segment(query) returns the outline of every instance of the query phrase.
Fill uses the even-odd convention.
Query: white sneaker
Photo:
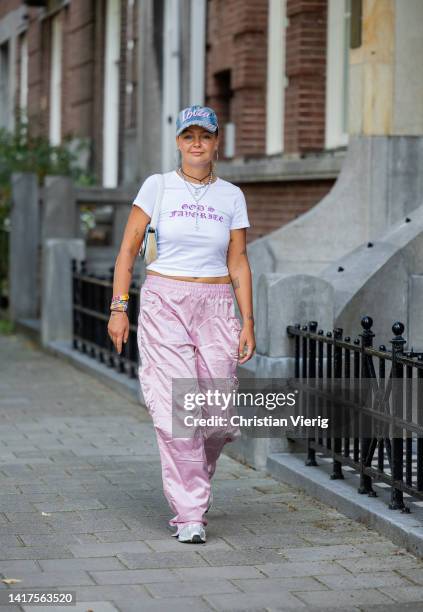
[[[203,524],[199,523],[200,524],[189,524],[182,528],[179,532],[178,537],[178,541],[184,543],[191,543],[200,544],[206,542],[206,535],[205,530]]]

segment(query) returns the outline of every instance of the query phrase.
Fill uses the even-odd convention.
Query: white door
[[[118,183],[118,171],[119,153],[118,149],[119,141],[119,71],[120,49],[120,23],[121,19],[120,8],[120,0],[107,0],[106,13],[104,88],[103,142],[103,187],[116,187]]]

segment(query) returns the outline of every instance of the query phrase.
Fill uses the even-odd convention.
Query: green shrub
[[[86,142],[81,141],[72,134],[65,135],[62,143],[57,146],[51,145],[46,136],[36,136],[31,133],[24,113],[18,112],[16,116],[16,124],[14,132],[10,132],[0,127],[0,187],[3,191],[3,197],[10,197],[10,178],[13,172],[32,172],[37,174],[40,186],[44,183],[45,175],[60,175],[71,176],[78,185],[92,185],[96,183],[96,177],[78,165],[79,154],[87,151],[89,146]]]

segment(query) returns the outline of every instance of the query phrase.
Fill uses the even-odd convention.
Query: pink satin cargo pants
[[[204,515],[207,508],[210,494],[210,481],[216,469],[216,462],[225,443],[235,439],[240,435],[239,428],[230,427],[223,431],[212,427],[199,428],[191,438],[172,436],[172,379],[196,380],[201,385],[201,380],[219,379],[228,381],[230,387],[235,390],[238,386],[236,373],[241,325],[235,315],[234,302],[229,284],[212,284],[187,282],[148,275],[141,289],[138,325],[138,345],[141,359],[139,378],[146,405],[154,423],[161,460],[163,488],[166,499],[175,515],[168,523],[179,530],[183,525],[191,523],[208,523]],[[207,406],[202,411],[207,414]]]

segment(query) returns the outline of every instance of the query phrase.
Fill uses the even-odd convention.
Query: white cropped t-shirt
[[[160,213],[157,225],[158,237],[158,258],[146,268],[166,275],[181,276],[206,277],[224,276],[228,274],[227,261],[227,253],[230,235],[230,230],[250,227],[245,198],[240,188],[225,180],[219,178],[209,186],[204,196],[196,203],[184,181],[175,170],[164,174],[164,190]],[[133,203],[141,208],[147,215],[152,216],[158,187],[157,175],[151,175],[143,183]],[[194,184],[190,182],[190,190],[194,190]]]

